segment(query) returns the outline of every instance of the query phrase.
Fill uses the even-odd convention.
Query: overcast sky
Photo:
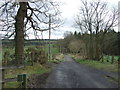
[[[62,13],[61,14],[62,18],[63,16],[64,23],[60,29],[59,27],[59,30],[54,31],[50,32],[52,33],[51,38],[53,39],[57,39],[64,38],[64,32],[68,31],[72,31],[71,32],[77,31],[76,28],[73,27],[74,22],[74,18],[77,13],[78,13],[78,9],[79,9],[81,3],[80,2],[82,1],[78,0],[56,0],[54,1],[59,1],[63,3],[60,7]],[[105,1],[111,6],[119,7],[118,6],[118,1],[120,0],[102,0]],[[48,34],[49,36],[48,32],[44,32],[43,34],[43,38],[46,39],[48,39]],[[31,33],[29,38],[32,39],[34,38],[34,35]],[[93,0],[88,0],[91,1]]]
[[[64,35],[64,32],[69,31],[73,32],[76,31],[76,28],[73,27],[74,19],[75,16],[78,12],[78,10],[80,6],[80,0],[55,0],[58,1],[63,2],[63,6],[62,4],[60,8],[62,12],[62,14],[61,14],[64,19],[64,23],[63,26],[58,30],[60,31],[52,31],[52,32],[51,38],[60,39],[58,38],[63,38],[64,37],[63,33]],[[112,7],[113,6],[118,7],[118,4],[119,0],[103,0],[105,1]],[[44,38],[48,38],[48,33],[46,32],[44,32]],[[117,29],[116,27],[115,29]]]

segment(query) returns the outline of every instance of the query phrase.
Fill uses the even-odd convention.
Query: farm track
[[[70,56],[66,55],[65,55],[62,62],[57,66],[53,67],[53,69],[47,80],[46,84],[46,88],[118,88],[118,86],[117,82],[110,81],[108,78],[105,77],[109,76],[114,75],[112,76],[116,76],[118,75],[113,73],[102,71],[103,70],[99,70],[92,68],[76,63]]]

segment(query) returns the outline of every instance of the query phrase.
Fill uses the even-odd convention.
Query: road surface
[[[65,55],[62,62],[57,66],[54,68],[53,69],[50,75],[47,80],[46,84],[46,88],[117,88],[118,86],[119,85],[115,82],[111,81],[107,78],[105,77],[110,73],[104,72],[106,71],[99,70],[82,65],[75,62],[70,56],[66,55]]]

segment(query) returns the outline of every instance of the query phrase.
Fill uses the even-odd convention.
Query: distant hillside
[[[30,45],[40,45],[49,44],[49,39],[32,39],[28,40],[25,40],[25,45],[29,46]],[[3,39],[2,41],[2,45],[5,46],[13,46],[15,43],[13,39],[6,39],[8,40]],[[58,39],[52,39],[50,40],[51,44],[56,42]]]

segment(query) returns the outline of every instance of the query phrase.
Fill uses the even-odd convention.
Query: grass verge
[[[27,74],[27,80],[31,75],[36,74],[42,74],[48,72],[50,72],[51,69],[50,66],[47,65],[43,66],[39,64],[35,64],[34,66],[26,66],[25,68],[15,69],[6,70],[5,72],[6,74],[5,73],[5,78],[13,78],[17,77],[18,74]],[[7,88],[17,88],[21,85],[20,84],[19,82],[7,82],[9,83],[5,83],[4,87]]]
[[[102,63],[98,61],[88,60],[79,59],[75,59],[75,61],[81,64],[83,64],[89,66],[90,66],[97,69],[109,71],[114,72],[118,72],[118,67],[117,63],[115,64],[106,63]]]
[[[111,64],[109,63],[102,63],[99,61],[88,60],[80,59],[76,58],[76,60],[73,56],[74,60],[78,63],[81,64],[92,67],[97,69],[106,71],[110,72],[114,72],[118,73],[118,63]],[[110,76],[105,77],[111,81],[114,81],[118,83],[120,80],[120,78],[118,77],[113,76],[115,77],[111,76],[113,77]]]
[[[120,80],[120,77],[111,76],[113,77],[109,76],[104,77],[111,81],[117,82],[117,84]]]
[[[108,63],[102,63],[98,61],[89,60],[79,59],[75,59],[75,61],[81,64],[83,64],[97,69],[109,71],[114,72],[118,72],[118,64],[116,63],[112,64]]]

